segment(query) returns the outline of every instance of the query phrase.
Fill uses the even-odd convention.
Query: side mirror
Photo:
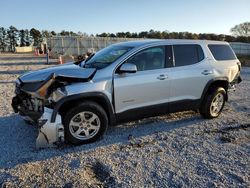
[[[120,67],[119,72],[120,73],[136,73],[137,72],[137,68],[135,64],[129,63],[125,63]]]

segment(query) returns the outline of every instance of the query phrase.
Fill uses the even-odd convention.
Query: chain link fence
[[[230,45],[234,51],[237,55],[250,55],[250,43],[233,42],[232,42],[231,41]]]
[[[52,37],[47,39],[47,44],[50,49],[51,47],[51,51],[58,54],[72,55],[75,56],[85,54],[88,52],[95,52],[105,47],[115,43],[128,41],[137,40],[141,40],[137,38],[121,38],[101,37],[74,37],[66,36],[60,37],[62,36],[58,37]]]
[[[143,39],[135,38],[123,38],[101,37],[82,37],[60,36],[55,36],[57,37],[52,37],[47,39],[47,46],[51,48],[52,52],[59,54],[71,55],[76,56],[85,54],[88,52],[95,52],[105,47],[115,43],[129,41],[137,40],[141,40]],[[250,43],[231,42],[230,44],[233,49],[237,55],[250,55]]]

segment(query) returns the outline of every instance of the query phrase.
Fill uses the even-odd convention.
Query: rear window
[[[226,60],[232,60],[236,59],[236,57],[229,45],[221,45],[215,44],[211,44],[209,45],[208,46],[208,47],[210,50],[215,59],[219,61]]]
[[[188,45],[174,45],[173,48],[174,48],[175,64],[176,67],[179,66],[191,65],[199,62],[204,59],[204,54],[202,49],[199,45],[193,44],[195,45],[191,44],[192,45],[186,44]]]

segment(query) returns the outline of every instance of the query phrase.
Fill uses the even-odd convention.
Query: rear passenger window
[[[175,65],[176,67],[181,66],[189,65],[197,63],[204,59],[204,54],[202,48],[198,45],[192,45],[186,44],[188,45],[173,45],[174,51],[175,61]]]
[[[209,45],[208,46],[208,47],[210,50],[212,54],[216,60],[232,60],[236,59],[236,57],[229,45],[212,44],[211,44]]]

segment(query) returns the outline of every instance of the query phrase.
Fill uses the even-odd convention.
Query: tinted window
[[[182,66],[194,64],[199,62],[204,59],[204,54],[202,48],[198,45],[192,45],[186,44],[188,45],[175,45],[173,46],[174,50],[175,62],[175,66]]]
[[[216,60],[232,60],[236,59],[236,57],[229,45],[216,45],[212,44],[214,45],[208,45],[209,48],[211,52]]]
[[[127,63],[131,63],[136,65],[138,71],[150,70],[157,69],[165,68],[165,48],[164,46],[160,46],[158,47],[154,47],[143,50],[130,58],[131,59],[127,60]]]

